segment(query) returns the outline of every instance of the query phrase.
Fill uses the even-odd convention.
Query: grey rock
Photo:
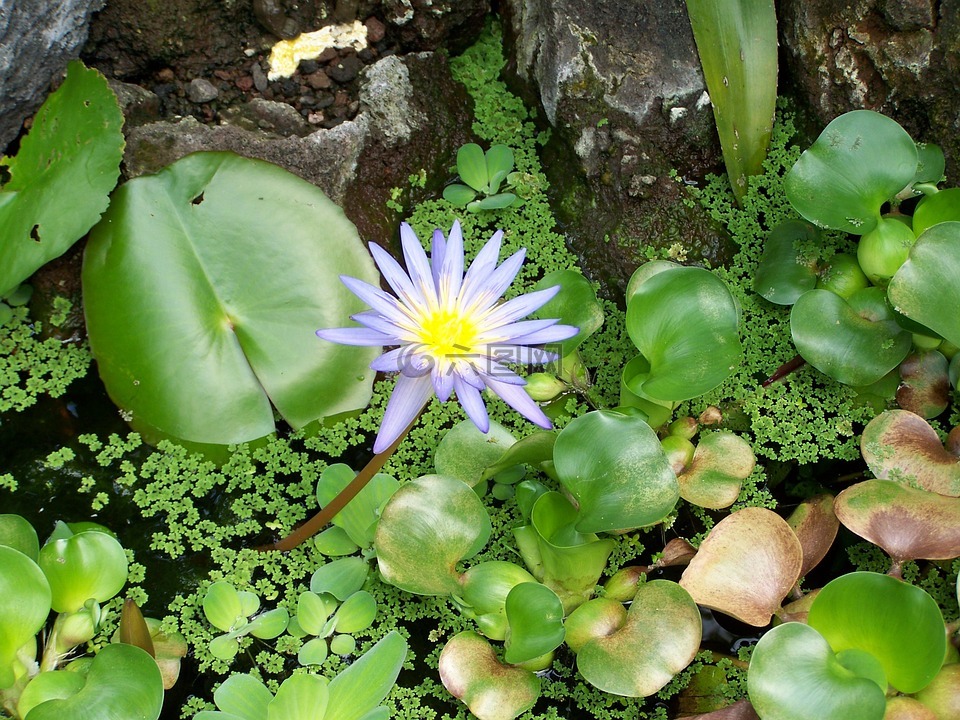
[[[159,97],[154,93],[137,85],[126,83],[112,79],[108,79],[108,84],[116,96],[124,116],[126,125],[140,125],[159,120],[161,105]]]
[[[293,107],[285,103],[270,101],[260,98],[254,98],[250,102],[224,109],[221,113],[225,123],[253,131],[261,131],[277,137],[306,136],[314,130]]]
[[[0,149],[4,148],[20,131],[23,121],[37,110],[45,98],[52,82],[58,79],[69,61],[76,58],[87,37],[88,26],[91,15],[104,6],[104,0],[62,0],[56,3],[32,1],[0,0]]]
[[[483,27],[484,19],[491,11],[491,0],[381,0],[380,8],[387,23],[406,51],[434,50],[443,47],[453,55],[458,54],[475,41]]]
[[[268,79],[259,62],[254,62],[251,68],[251,76],[257,91],[262,93],[266,91],[268,86]]]
[[[187,96],[190,101],[198,104],[210,102],[218,97],[219,91],[215,85],[205,78],[193,78],[190,82],[187,88]]]

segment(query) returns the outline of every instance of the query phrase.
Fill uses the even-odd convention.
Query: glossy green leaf
[[[886,575],[870,572],[853,572],[834,579],[822,589],[810,607],[808,623],[826,639],[834,651],[859,650],[869,653],[879,662],[889,683],[902,693],[910,694],[922,689],[934,678],[940,668],[946,648],[943,617],[937,603],[923,589]]]
[[[268,707],[274,696],[262,682],[250,675],[238,673],[234,673],[229,676],[217,689],[214,693],[214,701],[218,709],[246,720],[263,720],[267,717]]]
[[[914,212],[912,221],[914,233],[918,236],[934,225],[943,222],[960,221],[960,188],[948,188],[923,198],[918,204]]]
[[[323,664],[329,654],[329,650],[326,638],[319,637],[315,637],[303,644],[297,656],[298,663],[304,666]]]
[[[337,611],[337,632],[346,633],[353,633],[365,630],[371,626],[377,615],[377,602],[371,594],[362,590],[355,593],[346,599]]]
[[[929,328],[955,345],[960,345],[960,314],[955,309],[960,306],[960,222],[950,221],[934,225],[917,238],[907,260],[892,279],[888,288],[888,297],[895,309],[914,321]]]
[[[498,660],[490,644],[482,636],[470,631],[458,633],[447,642],[439,657],[439,670],[442,683],[451,694],[464,702],[478,720],[512,720],[533,707],[540,694],[540,680],[534,673],[520,667],[505,665]]]
[[[808,720],[812,718],[842,718],[846,720],[883,720],[886,704],[885,692],[872,680],[856,675],[839,662],[827,641],[813,628],[797,622],[790,622],[776,627],[764,634],[754,649],[748,672],[747,684],[750,700],[760,717],[782,720]]]
[[[862,235],[857,246],[857,260],[862,270],[871,283],[885,288],[892,277],[907,259],[910,249],[917,239],[909,226],[895,218],[881,217],[873,229]]]
[[[821,269],[817,281],[816,287],[830,291],[845,299],[849,299],[854,293],[869,286],[870,282],[860,265],[855,255],[848,253],[835,253]]]
[[[575,525],[579,532],[588,533],[647,526],[660,521],[672,510],[679,498],[679,486],[656,435],[647,423],[636,418],[609,411],[595,411],[575,419],[559,433],[554,449],[554,465],[562,484],[577,500],[580,513]]]
[[[464,183],[480,193],[487,189],[488,179],[485,153],[480,146],[474,143],[467,143],[458,150],[457,157],[457,171]]]
[[[560,646],[564,638],[563,618],[565,613],[562,602],[555,592],[541,583],[528,582],[515,585],[506,597],[505,608],[508,629],[505,639],[504,661],[516,665],[531,660],[547,653]]]
[[[342,601],[362,588],[369,573],[370,568],[366,561],[359,557],[346,557],[326,563],[318,568],[312,575],[310,585],[311,591],[317,594],[328,593]]]
[[[622,371],[618,412],[630,413],[646,422],[653,428],[659,428],[668,422],[672,416],[676,403],[669,401],[654,400],[643,393],[641,387],[643,382],[650,376],[650,364],[644,356],[640,355],[627,362]]]
[[[511,590],[519,584],[537,582],[531,574],[516,564],[503,561],[486,561],[470,567],[460,577],[461,588],[455,599],[462,612],[476,621],[480,630],[486,637],[501,641],[505,638],[507,629],[507,620],[505,612],[506,599]]]
[[[369,547],[372,543],[380,510],[389,497],[400,487],[399,482],[391,476],[383,473],[376,473],[347,505],[344,509],[337,513],[332,520],[333,525],[343,528],[353,543],[361,547]],[[327,506],[357,475],[350,467],[344,464],[334,464],[325,468],[317,484],[317,498],[321,507]]]
[[[93,657],[83,687],[69,697],[45,702],[32,709],[25,720],[103,720],[107,718],[137,718],[141,720],[156,720],[160,716],[164,697],[162,676],[153,658],[140,648],[124,644],[110,644],[103,648]]]
[[[207,620],[215,627],[225,632],[230,631],[237,624],[238,620],[245,621],[247,615],[239,594],[232,584],[226,581],[219,581],[214,583],[207,589],[202,602],[202,607]]]
[[[391,631],[331,681],[329,687],[329,706],[323,720],[361,720],[379,705],[395,683],[407,653],[407,642],[395,631]]]
[[[554,444],[557,436],[557,432],[544,430],[535,432],[521,439],[508,447],[496,462],[486,467],[481,476],[481,480],[487,480],[504,471],[517,465],[528,464],[538,468],[544,463],[552,461]]]
[[[126,555],[123,548],[116,539],[102,532],[89,531],[79,533],[69,538],[49,542],[41,548],[38,563],[49,581],[52,594],[51,605],[55,612],[75,612],[91,597],[101,604],[116,595],[126,582],[128,567]]]
[[[10,547],[21,552],[36,563],[39,555],[39,541],[36,531],[30,523],[20,515],[12,514],[0,514],[0,546]]]
[[[882,292],[876,287],[855,292],[848,301],[827,290],[811,290],[800,297],[792,309],[790,322],[793,339],[799,353],[812,366],[841,383],[853,386],[865,386],[877,382],[904,359],[912,346],[911,336],[896,323],[890,310],[883,302]]]
[[[311,635],[319,635],[323,626],[335,608],[326,602],[323,597],[313,592],[304,592],[299,595],[296,619],[302,630]]]
[[[91,347],[109,394],[135,427],[152,437],[167,435],[198,443],[223,444],[253,440],[275,431],[273,404],[287,422],[297,428],[319,418],[363,407],[368,402],[374,373],[367,368],[378,349],[349,347],[316,339],[315,329],[344,326],[350,314],[366,308],[337,278],[343,274],[378,284],[372,261],[343,212],[316,187],[274,165],[225,153],[194,153],[153,175],[133,179],[115,192],[110,209],[89,239],[83,265],[84,306]]]
[[[739,309],[735,300],[721,280],[707,270],[693,267],[677,267],[665,270],[646,279],[637,287],[628,304],[626,321],[628,334],[650,366],[646,376],[635,376],[629,388],[635,393],[642,393],[658,400],[675,402],[693,398],[711,390],[725,380],[741,360],[742,351],[738,333]]]
[[[814,288],[817,281],[817,275],[812,262],[803,255],[803,248],[808,250],[819,245],[819,230],[812,224],[799,220],[790,220],[776,226],[769,234],[764,244],[764,250],[757,268],[753,285],[756,292],[769,301],[781,305],[791,305],[805,292]]]
[[[858,110],[840,116],[829,123],[811,147],[804,152],[785,178],[784,185],[788,200],[802,217],[821,227],[837,229],[858,235],[871,231],[880,217],[881,206],[908,185],[914,179],[918,166],[917,148],[909,135],[898,123],[874,111]]]
[[[68,65],[66,78],[57,91],[50,95],[34,117],[31,130],[22,140],[16,157],[2,159],[1,165],[7,166],[11,178],[0,190],[0,298],[12,290],[41,266],[65,252],[95,224],[109,203],[109,195],[117,182],[124,144],[121,130],[123,118],[116,99],[102,74],[75,61]]]
[[[38,633],[46,623],[51,607],[51,590],[46,577],[37,564],[26,555],[10,547],[0,545],[0,689],[12,686],[15,680],[11,667],[18,650]]]
[[[327,709],[329,698],[328,680],[322,676],[301,674],[288,677],[280,686],[275,697],[267,706],[266,720],[315,720],[324,718]]]
[[[930,143],[917,143],[918,161],[918,166],[913,183],[929,183],[935,185],[939,183],[943,177],[945,169],[945,157],[942,149],[937,145]]]
[[[576,336],[560,342],[559,356],[564,357],[574,350],[603,324],[604,314],[593,286],[578,270],[562,269],[547,274],[533,287],[534,291],[560,286],[559,293],[535,312],[535,318],[558,318],[561,324],[571,325],[580,329]]]
[[[19,717],[26,717],[33,708],[49,700],[69,698],[81,690],[85,684],[84,674],[66,670],[54,670],[40,673],[31,680],[24,689],[16,706]]]
[[[577,651],[577,668],[587,681],[604,692],[631,697],[647,697],[658,691],[691,662],[699,649],[702,631],[700,614],[696,604],[687,591],[675,583],[663,580],[655,580],[640,585],[621,628],[610,634],[590,640]]]
[[[488,432],[483,434],[471,420],[463,420],[446,432],[437,446],[434,459],[435,467],[438,474],[459,480],[472,487],[484,481],[484,472],[487,467],[497,462],[516,441],[512,433],[495,421],[491,420]]]
[[[687,501],[705,508],[716,509],[729,507],[737,500],[742,483],[752,472],[756,463],[756,458],[749,444],[737,435],[727,431],[703,433],[700,438],[691,461],[677,477],[680,495]]]
[[[250,619],[248,624],[245,629],[249,634],[262,639],[273,639],[283,633],[286,629],[289,622],[289,615],[286,608],[274,608]]]
[[[490,147],[485,154],[486,171],[488,180],[489,192],[493,194],[497,193],[502,182],[514,168],[514,157],[512,149],[508,145],[497,144]]]
[[[465,206],[476,198],[478,192],[464,185],[458,183],[445,186],[442,195],[444,199],[459,207]]]
[[[384,508],[377,530],[375,543],[380,571],[385,581],[409,592],[430,595],[443,595],[455,593],[460,589],[456,564],[478,553],[490,538],[491,526],[487,511],[471,487],[456,479],[438,475],[427,475],[404,485],[393,495]]]

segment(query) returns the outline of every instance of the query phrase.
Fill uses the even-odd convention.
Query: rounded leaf
[[[683,574],[680,583],[698,604],[727,614],[756,627],[766,626],[783,599],[798,580],[802,564],[802,546],[790,526],[775,513],[764,508],[750,507],[739,510],[725,518],[711,530]]]
[[[286,608],[275,608],[252,618],[245,629],[249,634],[262,639],[272,639],[282,634],[287,627],[289,622],[289,614]]]
[[[24,554],[10,547],[0,545],[0,689],[11,687],[15,679],[10,668],[20,648],[35,637],[46,623],[51,607],[51,589],[46,577],[38,565]]]
[[[594,411],[575,419],[559,433],[554,448],[554,466],[561,483],[577,500],[580,512],[575,526],[579,532],[588,533],[646,526],[660,521],[673,509],[679,497],[677,480],[656,435],[647,423],[637,418],[610,411]]]
[[[476,620],[483,634],[492,639],[502,641],[505,637],[507,629],[505,606],[507,596],[514,587],[522,583],[532,583],[536,580],[531,574],[516,564],[502,561],[487,561],[470,567],[460,577],[461,588],[458,594],[458,604],[465,613]]]
[[[169,435],[196,443],[223,444],[250,441],[275,431],[273,405],[290,425],[299,428],[314,420],[363,407],[368,401],[374,373],[367,366],[378,350],[318,341],[315,329],[341,326],[364,305],[338,279],[342,273],[377,285],[378,279],[371,259],[342,210],[313,185],[269,163],[218,152],[190,154],[155,175],[136,178],[120,187],[86,246],[83,268],[84,305],[90,344],[108,392],[136,429],[155,436]]]
[[[621,627],[626,622],[627,612],[622,602],[605,596],[592,599],[576,608],[566,619],[564,623],[566,644],[576,653],[590,640],[611,635]],[[630,600],[636,593],[636,587],[630,595]]]
[[[310,588],[312,592],[318,594],[328,593],[339,600],[343,601],[362,588],[369,573],[370,568],[366,561],[359,557],[346,557],[326,563],[317,569],[311,577]]]
[[[915,234],[919,236],[927,229],[941,222],[960,221],[960,188],[948,188],[923,198],[917,205],[912,218],[912,224]]]
[[[868,109],[845,113],[829,123],[811,147],[806,150],[785,177],[784,186],[788,200],[801,216],[821,227],[836,229],[858,235],[868,232],[875,226],[880,217],[881,206],[914,179],[918,165],[917,148],[909,134],[895,121]]]
[[[778,225],[769,234],[764,244],[764,249],[755,274],[753,286],[756,292],[770,302],[781,305],[791,305],[804,293],[814,288],[817,282],[817,275],[812,262],[801,253],[804,247],[815,247],[819,245],[819,230],[812,224],[799,220],[789,220]]]
[[[803,554],[800,576],[804,577],[823,559],[833,544],[839,528],[839,522],[833,509],[834,497],[828,494],[823,494],[808,499],[798,505],[787,520],[800,542]]]
[[[691,461],[678,476],[680,495],[687,501],[705,508],[716,509],[729,507],[737,500],[743,480],[752,473],[756,463],[756,458],[748,442],[730,432],[723,431],[702,434]]]
[[[960,716],[960,664],[945,665],[931,683],[923,689],[917,693],[916,697],[921,703],[935,712],[937,720],[947,720]]]
[[[320,665],[325,661],[329,654],[329,649],[326,638],[316,637],[303,644],[297,656],[298,663],[304,666],[315,665]]]
[[[126,582],[128,569],[127,559],[123,548],[115,538],[102,532],[87,531],[62,539],[49,542],[41,548],[38,563],[49,581],[52,594],[51,605],[55,612],[73,612],[81,608],[88,599],[93,598],[100,604],[116,595]]]
[[[558,647],[564,641],[564,609],[561,601],[554,591],[544,585],[534,582],[519,583],[511,589],[505,601],[505,611],[508,627],[505,642],[504,661],[513,664],[523,663],[548,653]]]
[[[561,324],[572,325],[580,330],[576,335],[561,342],[559,353],[563,358],[573,351],[602,325],[604,320],[604,313],[592,284],[578,270],[562,269],[546,274],[534,287],[534,291],[559,286],[560,292],[534,313],[534,317],[546,319],[558,318]]]
[[[37,561],[39,554],[39,541],[36,531],[30,523],[20,515],[12,514],[0,514],[0,545],[12,548],[21,552],[33,561]]]
[[[480,146],[474,143],[467,143],[458,150],[457,157],[457,171],[464,183],[478,192],[482,192],[487,189],[488,181],[487,169],[485,153]]]
[[[313,592],[304,592],[299,595],[296,619],[301,629],[311,635],[320,635],[323,628],[334,608],[329,605],[321,596]]]
[[[516,441],[512,433],[495,421],[491,420],[488,433],[481,432],[471,420],[463,420],[446,432],[437,446],[434,462],[438,474],[459,480],[472,487],[478,485],[484,478],[484,472],[487,467],[496,463]]]
[[[207,619],[214,627],[225,632],[231,631],[239,621],[245,621],[247,617],[239,594],[232,584],[226,581],[219,581],[214,583],[207,589],[202,602],[202,608]]]
[[[80,691],[85,684],[85,678],[82,673],[66,670],[44,671],[32,678],[24,689],[16,706],[18,716],[25,718],[34,707],[49,700],[68,698]]]
[[[385,581],[409,592],[428,595],[454,594],[460,589],[456,564],[473,556],[486,544],[491,532],[490,520],[485,508],[471,487],[456,479],[437,475],[427,475],[402,486],[390,499],[383,510],[376,534],[375,543],[380,571]]]
[[[407,653],[407,642],[395,631],[391,631],[331,681],[329,687],[329,706],[323,720],[362,720],[380,704],[395,683]]]
[[[925,418],[935,418],[947,408],[950,398],[950,387],[947,359],[937,350],[925,350],[912,353],[902,362],[899,369],[902,381],[896,393],[897,402],[902,409],[911,411]]]
[[[399,482],[391,476],[383,473],[376,473],[348,504],[332,518],[332,524],[343,529],[356,546],[369,547],[372,543],[373,537],[380,510],[385,502],[399,487]],[[326,507],[357,475],[349,466],[341,463],[331,465],[324,469],[317,484],[317,498],[321,507]]]
[[[834,579],[819,592],[809,609],[808,624],[822,635],[836,654],[849,650],[866,651],[878,661],[888,682],[902,693],[911,694],[926,686],[939,671],[946,649],[943,617],[937,604],[924,590],[887,575],[869,572],[853,572]]]
[[[368,592],[361,590],[348,597],[339,608],[336,615],[337,622],[336,627],[337,632],[344,633],[353,633],[365,630],[371,626],[377,614],[377,603],[373,596]]]
[[[445,186],[443,190],[442,197],[453,204],[461,207],[466,205],[475,199],[477,195],[477,191],[458,183]]]
[[[267,714],[267,709],[274,696],[262,682],[250,675],[238,673],[234,673],[229,676],[217,689],[214,693],[214,702],[219,710],[246,720],[264,720]]]

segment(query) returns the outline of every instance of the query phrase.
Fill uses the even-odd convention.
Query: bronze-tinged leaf
[[[956,663],[944,666],[930,684],[914,695],[924,705],[933,710],[938,720],[950,720],[960,717],[960,665]]]
[[[906,696],[897,696],[888,699],[886,709],[883,720],[939,720],[938,716],[930,709],[914,698]]]
[[[708,713],[686,716],[680,716],[690,720],[760,720],[748,699],[742,699],[725,708]]]
[[[728,507],[734,503],[739,495],[742,482],[754,470],[756,458],[749,444],[733,432],[719,431],[702,435],[691,461],[678,476],[681,497],[694,504],[711,509],[720,509]]]
[[[839,522],[833,510],[834,497],[829,494],[823,494],[808,499],[799,505],[786,521],[797,535],[803,550],[803,561],[800,576],[806,576],[813,568],[817,566],[832,546],[838,532]]]
[[[911,353],[902,363],[899,368],[902,381],[896,393],[897,402],[901,408],[915,413],[924,418],[932,418],[941,414],[948,404],[950,395],[950,386],[948,374],[948,362],[942,354],[935,350]]]
[[[155,658],[156,654],[150,632],[146,622],[138,606],[134,600],[127,598],[123,603],[119,625],[119,637],[121,642],[139,647]]]
[[[807,623],[810,607],[820,591],[819,587],[807,593],[800,598],[789,603],[780,608],[776,613],[777,618],[783,623],[788,622],[796,622]]]
[[[878,479],[895,481],[905,484],[918,486],[929,491],[952,497],[960,497],[960,457],[953,453],[960,445],[960,435],[951,434],[948,442],[949,452],[941,443],[937,434],[924,419],[914,413],[904,410],[890,410],[882,413],[869,422],[865,428],[861,440],[861,452],[870,469]]]
[[[835,502],[835,511],[841,523],[856,534],[879,546],[897,562],[915,559],[942,560],[960,556],[960,499],[945,496],[886,480],[870,480],[850,487],[838,495]]]
[[[724,613],[756,627],[766,626],[784,598],[800,577],[803,555],[801,544],[791,527],[777,514],[764,508],[748,507],[731,514],[712,529],[683,574],[679,585],[688,590],[698,604]]]

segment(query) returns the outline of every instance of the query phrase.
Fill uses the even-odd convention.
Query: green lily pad
[[[802,254],[802,249],[819,246],[819,229],[812,224],[799,220],[790,220],[776,226],[766,239],[763,252],[755,274],[753,286],[756,292],[770,302],[781,305],[791,305],[804,293],[814,288],[817,282],[817,274],[813,263]]]
[[[459,574],[455,568],[458,563],[475,555],[486,544],[491,532],[490,520],[486,510],[472,488],[459,480],[437,475],[427,475],[404,485],[395,493],[384,507],[376,533],[375,543],[380,571],[385,581],[409,592],[427,595],[456,594],[459,590]]]
[[[796,535],[802,548],[803,560],[800,573],[801,578],[805,576],[820,563],[832,546],[839,528],[839,522],[833,509],[834,497],[828,493],[809,498],[798,505],[786,520]]]
[[[115,538],[102,532],[88,531],[79,533],[68,538],[48,542],[40,550],[38,563],[49,581],[52,594],[51,605],[55,612],[73,612],[81,608],[88,599],[93,598],[100,604],[116,595],[126,582],[128,569],[127,559],[123,548]]]
[[[110,644],[100,650],[92,659],[83,686],[68,697],[49,700],[34,707],[26,717],[30,720],[102,720],[106,718],[136,718],[146,720],[157,720],[161,712],[164,698],[163,683],[160,671],[154,659],[142,649],[127,644]]]
[[[702,630],[700,614],[696,604],[689,594],[674,582],[655,580],[640,585],[621,628],[610,634],[590,640],[577,651],[577,668],[588,682],[603,691],[630,697],[647,697],[658,691],[691,662],[699,649]]]
[[[508,594],[505,601],[505,612],[508,628],[505,638],[504,661],[513,664],[523,663],[548,653],[560,646],[564,639],[564,610],[561,600],[550,588],[535,582],[528,582],[515,585]]]
[[[1,165],[7,166],[11,178],[0,190],[0,298],[5,295],[40,267],[63,253],[86,233],[99,219],[109,202],[109,195],[117,182],[124,144],[121,130],[123,118],[116,99],[102,74],[75,61],[68,65],[66,78],[57,91],[50,95],[35,116],[31,130],[23,139],[16,157],[2,159]]]
[[[644,279],[635,289],[628,303],[626,323],[628,334],[649,365],[648,371],[631,377],[629,389],[636,394],[662,401],[676,402],[689,399],[710,391],[726,379],[742,358],[742,350],[738,334],[739,306],[722,281],[706,269],[691,267],[674,267],[665,269]]]
[[[888,297],[895,309],[910,319],[926,327],[955,345],[960,345],[960,314],[955,311],[960,305],[960,222],[952,221],[935,224],[918,237],[907,259],[893,277],[887,290]]]
[[[932,492],[953,497],[960,497],[960,458],[945,448],[935,430],[921,417],[905,410],[890,410],[879,414],[865,426],[861,439],[861,451],[864,459],[875,477],[882,480],[892,480],[917,486]]]
[[[752,473],[756,463],[756,458],[749,444],[733,432],[721,431],[701,434],[691,461],[677,477],[680,495],[687,501],[705,508],[718,509],[729,507],[737,500],[743,480]]]
[[[782,720],[808,720],[812,718],[842,718],[846,720],[883,720],[886,704],[884,692],[873,680],[857,675],[840,662],[828,642],[812,627],[796,622],[788,622],[765,633],[754,649],[748,672],[747,685],[750,700],[760,717]]]
[[[399,482],[391,476],[383,473],[376,473],[369,481],[345,507],[332,518],[332,524],[343,529],[355,545],[361,547],[369,547],[372,543],[380,510],[385,502],[399,487]],[[349,466],[341,463],[331,465],[325,468],[317,484],[317,498],[321,507],[326,507],[357,475]]]
[[[88,240],[83,267],[84,306],[91,348],[108,393],[134,426],[149,437],[171,436],[196,443],[225,444],[254,440],[275,431],[274,406],[290,425],[299,428],[316,419],[364,407],[369,400],[374,373],[367,368],[378,349],[352,347],[316,340],[315,329],[344,326],[350,314],[366,308],[337,278],[342,273],[377,285],[373,262],[344,213],[316,187],[274,165],[225,153],[194,153],[153,175],[135,178],[118,189],[108,211]]]
[[[515,443],[516,439],[510,431],[492,419],[488,433],[481,432],[471,420],[463,420],[447,431],[437,446],[434,462],[438,474],[459,480],[473,487],[484,481],[484,470],[499,460],[507,449]]]
[[[803,552],[799,541],[787,522],[766,508],[748,507],[727,516],[711,530],[683,574],[680,583],[698,604],[724,613],[756,627],[766,626],[784,598],[798,580],[802,566]]]
[[[554,467],[561,482],[579,503],[579,516],[576,522],[577,531],[583,533],[601,532],[647,526],[661,521],[674,507],[679,497],[678,483],[656,435],[647,423],[637,418],[610,411],[594,411],[575,419],[559,433],[554,449]]]
[[[912,221],[914,231],[918,236],[931,227],[941,222],[960,221],[960,188],[948,188],[923,198],[918,204],[914,212]]]
[[[490,645],[483,637],[471,631],[464,631],[451,638],[446,644],[439,657],[439,670],[442,683],[451,694],[465,703],[478,720],[512,720],[533,707],[540,694],[540,680],[534,673],[520,667],[505,665],[499,661]]]
[[[881,206],[913,181],[919,165],[916,145],[907,132],[895,121],[870,110],[857,110],[840,116],[829,123],[811,147],[806,150],[785,177],[784,188],[788,199],[801,216],[819,226],[860,235],[873,229],[880,217]]]
[[[895,322],[892,311],[883,304],[882,291],[877,288],[867,288],[853,294],[848,301],[827,290],[811,290],[798,299],[791,313],[790,322],[793,339],[799,353],[812,366],[841,383],[857,387],[870,385],[876,382],[898,365],[909,353],[912,343],[911,336]]]
[[[560,343],[559,356],[565,357],[576,349],[604,323],[604,314],[592,284],[578,271],[570,269],[562,269],[547,274],[534,286],[534,290],[541,290],[559,285],[561,289],[552,299],[535,312],[534,317],[541,318],[558,318],[560,323],[574,326],[580,330],[576,335]]]
[[[934,418],[941,414],[948,406],[950,395],[950,385],[948,373],[948,362],[942,354],[934,349],[911,353],[900,365],[901,384],[896,393],[897,402],[902,409],[910,411],[924,418]]]
[[[935,677],[942,663],[946,647],[943,617],[937,604],[923,589],[886,575],[869,572],[853,572],[834,579],[822,589],[810,607],[807,623],[825,638],[835,653],[856,650],[867,652],[878,662],[887,681],[902,693],[910,694],[922,689]]]
[[[15,680],[11,667],[18,650],[37,635],[46,623],[51,607],[51,589],[46,577],[38,565],[26,555],[10,547],[0,545],[0,689],[11,687]]]
[[[886,480],[869,480],[849,487],[838,495],[835,502],[835,511],[841,523],[851,531],[880,547],[897,562],[914,559],[945,560],[960,556],[960,499],[945,496]]]

